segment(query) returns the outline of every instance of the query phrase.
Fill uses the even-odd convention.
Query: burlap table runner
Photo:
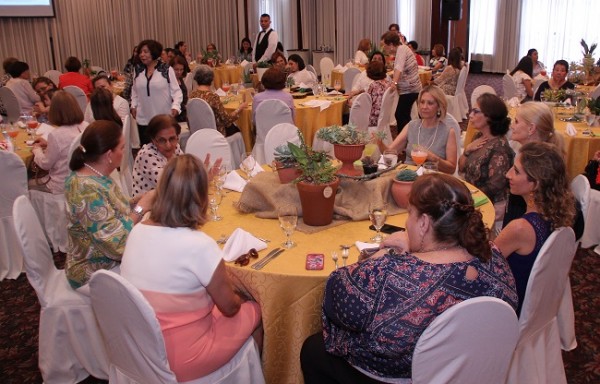
[[[291,204],[296,206],[299,218],[297,230],[306,233],[314,233],[352,221],[368,220],[369,204],[383,201],[387,202],[389,216],[407,211],[398,207],[393,200],[390,190],[392,179],[396,172],[390,172],[370,181],[361,181],[342,179],[335,199],[334,212],[334,220],[330,225],[316,227],[307,225],[300,219],[302,211],[299,195],[296,186],[292,184],[280,184],[277,174],[273,172],[262,172],[251,179],[243,191],[239,200],[235,205],[240,212],[247,213],[255,213],[256,217],[270,219],[277,219],[277,207],[284,204]]]

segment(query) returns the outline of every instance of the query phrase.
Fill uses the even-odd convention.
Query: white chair
[[[576,248],[574,232],[571,228],[561,227],[554,231],[546,241],[539,252],[528,281],[526,293],[519,320],[520,335],[510,366],[507,383],[511,384],[515,383],[566,383],[565,371],[561,354],[561,341],[558,317],[567,285],[569,272]]]
[[[379,118],[378,119],[378,124],[376,128],[376,132],[385,132],[386,138],[382,141],[387,145],[389,145],[393,142],[390,127],[390,123],[391,117],[395,112],[399,97],[395,89],[389,87],[385,92],[382,101]],[[369,127],[369,131],[373,131],[372,127]]]
[[[107,347],[110,364],[109,382],[117,384],[152,383],[177,383],[175,375],[170,369],[161,329],[153,309],[139,290],[121,276],[110,271],[100,270],[93,275],[90,283],[92,304]],[[254,340],[250,337],[233,358],[222,367],[207,376],[187,382],[189,384],[205,384],[264,383],[260,359]]]
[[[84,379],[89,375],[102,379],[108,379],[109,366],[106,350],[91,305],[89,297],[73,289],[68,283],[64,270],[56,269],[49,247],[35,212],[26,196],[19,196],[14,204],[13,213],[15,229],[18,235],[24,256],[25,268],[28,280],[36,292],[41,307],[39,327],[39,366],[44,382],[50,384],[75,383]]]
[[[194,73],[193,72],[189,72],[184,79],[184,83],[188,91],[188,95],[192,90]]]
[[[454,129],[455,136],[456,140],[457,156],[457,164],[461,154],[461,129],[459,124],[457,120],[451,114],[447,113],[445,120],[445,124],[449,127]],[[458,172],[458,164],[454,173],[455,177],[459,177]]]
[[[504,301],[491,297],[476,297],[452,306],[436,318],[421,335],[414,350],[412,365],[412,383],[459,383],[463,384],[492,383],[504,383],[513,351],[518,340],[518,321],[514,309]]]
[[[468,65],[465,65],[460,71],[456,89],[455,95],[446,95],[448,106],[448,112],[454,116],[457,121],[461,121],[465,119],[468,111],[468,105],[466,97],[465,90],[466,81],[468,73]]]
[[[313,65],[307,64],[305,69],[310,72],[311,72],[315,75],[315,79],[319,77],[318,76],[316,69],[312,66]]]
[[[600,85],[599,85],[594,88],[594,90],[590,93],[590,97],[594,99],[600,97]]]
[[[481,85],[476,87],[473,91],[471,95],[471,106],[473,107],[479,97],[480,96],[485,93],[490,93],[496,96],[496,92],[494,88],[488,85]]]
[[[325,80],[331,80],[331,73],[334,67],[334,63],[332,59],[328,57],[323,57],[320,61],[319,65],[320,67],[321,78],[325,84]],[[328,85],[333,86],[333,83]]]
[[[127,115],[123,126],[123,134],[125,142],[125,148],[119,170],[120,182],[122,191],[126,198],[131,198],[133,195],[133,175],[132,177],[134,160],[132,152],[131,139],[131,122],[134,118],[130,115]]]
[[[581,206],[581,209],[584,220],[584,224],[587,224],[588,211],[590,204],[590,197],[591,189],[589,181],[585,175],[579,174],[571,181],[570,188],[574,196]],[[584,226],[587,227],[587,225]]]
[[[46,77],[53,81],[53,82],[58,88],[59,83],[59,79],[62,74],[60,71],[56,70],[48,70],[45,74],[44,72],[44,77]]]
[[[503,96],[505,100],[509,100],[516,96],[517,95],[517,91],[516,86],[511,75],[507,73],[503,76],[502,80],[503,90]]]
[[[201,129],[190,136],[190,137],[186,146],[186,153],[192,154],[198,157],[202,162],[209,153],[212,161],[222,157],[222,164],[230,169],[234,169],[238,165],[232,163],[231,149],[226,139],[221,133],[214,129]]]
[[[300,141],[298,134],[298,129],[295,125],[288,123],[281,123],[274,126],[267,134],[265,138],[264,149],[265,164],[271,164],[274,159],[274,152],[275,148],[283,144],[287,144],[289,142],[299,145]]]
[[[589,193],[588,205],[586,209],[588,213],[584,218],[585,220],[585,225],[584,232],[581,238],[581,247],[588,248],[600,243],[600,226],[600,191],[591,189]],[[600,253],[600,246],[595,248],[595,253]]]
[[[35,190],[29,190],[29,197],[34,208],[42,225],[48,242],[54,251],[67,252],[68,238],[67,229],[68,221],[65,195],[63,193],[57,194]]]
[[[12,123],[10,124],[17,122],[20,116],[21,108],[17,98],[10,88],[6,87],[0,87],[0,104],[4,106],[7,113],[5,122]]]
[[[354,125],[359,129],[364,131],[368,130],[370,113],[371,113],[372,101],[371,97],[368,93],[364,92],[355,97],[350,108],[349,123]]]
[[[533,94],[535,98],[535,94],[536,95],[539,88],[542,83],[546,81],[544,78],[536,77],[533,81]]]
[[[87,97],[82,89],[76,86],[67,86],[63,88],[63,90],[73,95],[76,99],[83,113],[84,111],[84,114],[88,103]]]
[[[273,100],[266,100],[260,103],[256,110],[255,121],[256,119],[256,141],[252,153],[254,157],[259,164],[265,164],[264,151],[264,144],[267,133],[276,125],[280,123],[287,123],[294,124],[290,107],[280,100],[271,99]]]
[[[109,75],[109,73],[101,67],[99,66],[91,66],[90,68],[91,72],[95,72],[96,76],[102,74]]]
[[[27,172],[24,163],[18,155],[8,151],[0,150],[0,173],[4,181],[0,185],[0,281],[6,278],[11,279],[17,279],[23,270],[23,254],[15,229],[13,221],[13,205],[15,200],[22,195],[26,195],[28,190],[27,177]]]
[[[360,72],[361,71],[357,68],[351,67],[346,69],[346,70],[343,74],[344,88],[346,92],[349,92],[352,88],[354,81],[356,77]]]
[[[189,132],[183,133],[180,136],[180,144],[182,149],[185,150],[187,142],[190,136],[197,131],[204,128],[209,128],[216,129],[216,122],[213,110],[205,100],[198,98],[191,98],[186,106],[187,112]]]

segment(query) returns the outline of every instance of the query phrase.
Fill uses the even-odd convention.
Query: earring
[[[437,117],[440,117],[441,115],[441,111],[438,110],[436,114]]]
[[[527,205],[529,206],[533,205],[535,201],[534,197],[534,193],[535,192],[531,191],[528,196],[527,201]]]

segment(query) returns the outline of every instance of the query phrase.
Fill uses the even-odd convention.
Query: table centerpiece
[[[338,171],[339,174],[352,176],[361,174],[361,171],[354,168],[354,162],[361,158],[365,145],[371,141],[371,137],[367,131],[359,130],[353,125],[334,125],[321,128],[317,133],[317,138],[333,144],[335,157],[342,162],[342,166]]]

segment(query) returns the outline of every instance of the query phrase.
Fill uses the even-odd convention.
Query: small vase
[[[355,168],[353,163],[357,160],[361,158],[365,146],[364,144],[356,145],[346,145],[334,144],[334,153],[336,158],[342,162],[342,167],[338,170],[338,174],[341,174],[351,176],[355,176],[360,175],[360,171]]]
[[[280,163],[276,163],[276,167],[279,179],[281,184],[285,184],[289,183],[299,177],[302,173],[297,167],[283,167]]]
[[[408,207],[409,195],[413,185],[414,181],[400,181],[394,179],[391,188],[391,194],[394,200],[399,207],[405,209]]]
[[[304,182],[300,182],[296,184],[298,190],[302,208],[302,214],[303,220],[306,225],[317,226],[322,226],[330,224],[333,219],[333,214],[336,194],[340,181],[337,177],[333,182],[325,184],[312,184]]]

